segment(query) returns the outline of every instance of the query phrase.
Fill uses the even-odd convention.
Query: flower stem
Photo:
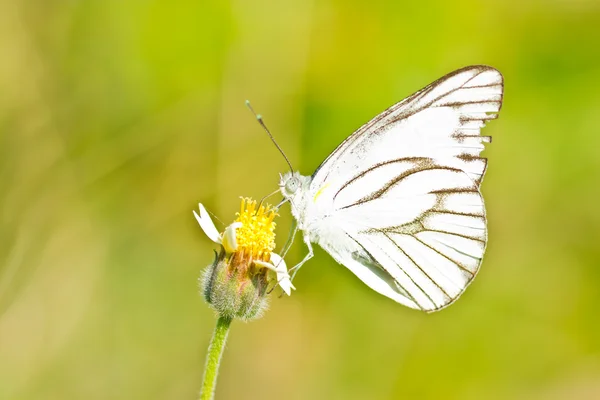
[[[202,387],[200,393],[200,400],[212,400],[214,396],[219,367],[229,330],[232,319],[221,315],[218,319],[209,347]]]

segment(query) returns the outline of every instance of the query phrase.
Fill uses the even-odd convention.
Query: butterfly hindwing
[[[336,218],[343,231],[363,246],[365,251],[387,272],[394,278],[400,293],[405,293],[417,308],[427,311],[437,310],[449,304],[461,294],[477,273],[484,251],[487,238],[484,203],[476,185],[463,171],[443,167],[423,170],[404,177],[385,190],[365,194],[366,201],[336,209]]]

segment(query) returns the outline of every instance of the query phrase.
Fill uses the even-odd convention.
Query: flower
[[[267,289],[271,284],[280,286],[287,295],[291,295],[291,289],[295,289],[291,282],[285,262],[279,255],[273,252],[275,246],[274,219],[277,214],[269,205],[257,207],[256,202],[248,198],[242,198],[240,210],[235,221],[219,233],[203,205],[199,203],[199,214],[194,210],[194,215],[206,235],[214,242],[222,246],[214,262],[204,275],[203,286],[206,299],[221,315],[249,319],[257,317],[266,306],[265,295],[271,291]]]

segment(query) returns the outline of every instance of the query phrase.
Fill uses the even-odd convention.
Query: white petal
[[[193,211],[195,217],[204,232],[213,242],[217,243],[221,243],[220,235],[206,210],[203,205],[199,203],[200,216],[195,212],[197,211]]]
[[[232,253],[236,251],[238,247],[236,237],[236,229],[242,226],[242,222],[234,222],[226,228],[223,234],[222,243],[226,253]]]
[[[276,253],[271,253],[271,263],[274,265],[278,283],[285,293],[289,296],[291,293],[291,289],[295,289],[295,288],[290,279],[290,278],[285,261]]]
[[[273,275],[274,273],[277,282],[287,295],[291,295],[291,289],[296,289],[291,282],[287,269],[286,265],[282,258],[275,253],[271,253],[271,261],[274,263],[269,263],[258,260],[255,260],[254,263],[270,270]]]
[[[275,253],[271,253],[271,264],[275,267],[275,271],[281,270],[282,269],[287,272],[287,267],[285,262],[282,257]]]
[[[268,269],[273,272],[276,272],[275,266],[268,262],[266,262],[259,260],[254,260],[254,263]]]

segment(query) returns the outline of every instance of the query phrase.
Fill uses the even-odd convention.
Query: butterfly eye
[[[288,193],[293,194],[298,190],[299,184],[298,179],[295,177],[291,177],[286,183],[285,188]]]

